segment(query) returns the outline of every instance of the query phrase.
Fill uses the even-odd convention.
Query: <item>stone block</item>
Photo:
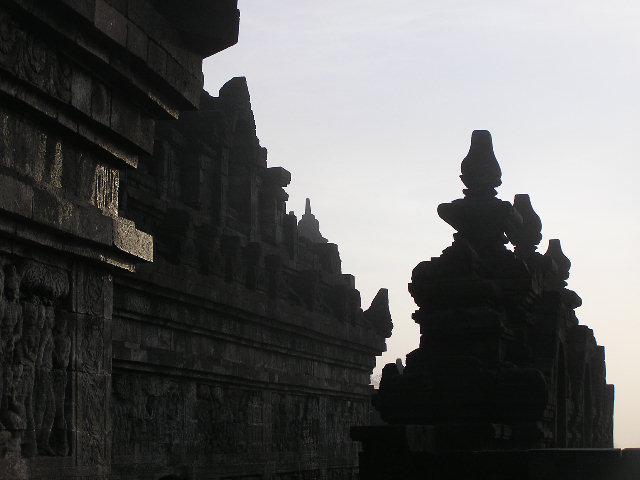
[[[65,4],[87,19],[93,21],[95,17],[95,0],[62,0]]]
[[[110,458],[108,455],[109,450],[107,446],[108,440],[103,432],[89,431],[91,432],[81,431],[76,431],[77,445],[77,453],[76,457],[79,466],[106,467],[110,464]],[[102,478],[92,475],[84,478]],[[105,476],[104,479],[109,478]]]
[[[92,100],[93,92],[92,79],[88,74],[77,68],[74,68],[72,75],[71,88],[72,92],[71,103],[77,109],[88,116],[92,116]]]
[[[110,367],[110,347],[107,348],[105,335],[108,329],[104,319],[100,317],[89,315],[78,314],[76,322],[77,335],[76,340],[75,370],[86,373],[97,374],[102,373]]]
[[[76,208],[72,203],[65,200],[57,198],[47,191],[35,188],[33,200],[33,214],[32,218],[36,221],[55,228],[71,233],[76,233],[78,224],[78,216]]]
[[[88,266],[78,266],[74,273],[74,282],[76,286],[74,293],[74,312],[95,317],[105,317],[108,312],[106,305],[112,298],[112,278],[110,274],[104,271]]]
[[[107,389],[110,385],[108,378],[111,374],[97,374],[81,372],[75,372],[75,377],[77,388],[76,421],[76,432],[85,432],[91,436],[100,437],[104,439],[107,428],[107,420],[108,416],[107,411],[110,407],[109,401],[111,394]]]
[[[135,56],[145,61],[147,60],[149,39],[145,32],[144,32],[133,22],[128,22],[127,49]]]
[[[158,74],[164,76],[166,72],[167,67],[168,55],[164,48],[160,44],[150,39],[148,47],[148,62],[150,67]]]
[[[34,193],[32,187],[29,186],[12,177],[0,174],[0,207],[6,211],[29,218],[32,217],[33,211]]]
[[[111,116],[111,92],[104,83],[97,82],[93,82],[91,94],[91,117],[95,120],[104,125],[109,125]]]
[[[72,132],[78,131],[78,123],[75,118],[71,115],[64,111],[58,111],[57,114],[57,120],[60,125],[66,128]]]
[[[101,31],[123,47],[126,47],[127,43],[127,18],[104,0],[95,0],[95,8],[94,25]]]
[[[119,218],[113,218],[113,244],[123,252],[130,254],[147,261],[153,261],[153,236],[136,229],[134,222]]]
[[[114,94],[112,97],[110,125],[113,130],[139,147],[144,148],[151,153],[153,137],[143,138],[141,112],[136,106],[132,106],[124,96]],[[148,131],[148,121],[144,126]]]
[[[98,209],[89,207],[90,208],[83,208],[79,216],[79,229],[76,233],[80,236],[89,240],[100,243],[104,245],[112,245],[113,239],[114,238],[111,217],[104,216]]]

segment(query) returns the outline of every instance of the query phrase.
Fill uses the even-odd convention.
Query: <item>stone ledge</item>
[[[436,449],[433,436],[437,427],[429,425],[382,425],[351,427],[351,437],[362,444],[363,449],[360,455],[361,480],[394,480],[398,479],[415,480],[427,478],[434,480],[478,480],[498,477],[502,480],[630,480],[640,478],[640,449],[631,448],[623,449],[614,448],[499,450],[475,451],[445,451]]]
[[[152,269],[142,266],[136,275],[135,282],[119,277],[116,282],[122,287],[134,290],[141,290],[155,297],[159,300],[175,301],[198,308],[210,310],[212,315],[224,311],[233,311],[237,316],[237,321],[260,323],[268,320],[270,327],[284,329],[289,332],[302,333],[321,339],[334,339],[336,347],[353,349],[365,355],[370,355],[385,349],[384,339],[376,335],[373,327],[353,324],[316,312],[310,312],[303,307],[292,305],[281,299],[271,299],[262,292],[245,289],[239,291],[235,285],[219,280],[212,284],[211,277],[201,276],[194,273],[190,276],[153,274]],[[118,312],[143,313],[129,306],[117,305]],[[190,284],[186,281],[179,284],[174,283],[176,278],[190,279]],[[165,320],[178,320],[171,317],[171,311],[167,308]],[[371,369],[375,366],[375,361],[372,357]],[[188,322],[193,322],[197,319],[191,317]]]
[[[58,234],[69,235],[85,244],[89,242],[98,244],[106,248],[101,251],[94,252],[93,257],[112,264],[125,264],[140,261],[153,262],[153,240],[151,236],[136,229],[134,223],[129,220],[105,215],[97,208],[85,207],[64,199],[50,195],[40,196],[41,190],[34,187],[15,178],[0,174],[0,217],[17,216],[31,220],[35,225],[31,226],[23,222],[10,222],[1,230],[11,235],[21,237],[53,248],[81,254],[68,239],[56,240],[49,235],[38,232],[38,227],[52,229]],[[80,250],[90,251],[92,247]]]

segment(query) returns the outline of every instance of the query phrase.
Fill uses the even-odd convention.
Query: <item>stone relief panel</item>
[[[23,262],[3,261],[0,270],[0,457],[68,456],[71,452],[72,399],[70,393],[70,361],[72,353],[72,333],[68,303],[70,286],[68,275],[65,271],[33,261]]]
[[[53,97],[66,102],[71,102],[71,84],[72,70],[69,62],[58,55],[44,40],[37,38],[24,29],[18,22],[4,11],[0,9],[0,65],[19,79],[27,82]]]
[[[18,173],[27,182],[36,185],[51,195],[60,196],[65,195],[69,200],[73,199],[93,205],[107,215],[116,216],[118,212],[118,194],[120,175],[118,170],[102,161],[97,153],[80,149],[73,143],[33,121],[16,113],[8,108],[0,105],[0,167],[4,167]],[[41,206],[46,208],[46,202]]]
[[[353,465],[357,454],[354,443],[349,439],[349,426],[368,420],[368,399],[352,400],[340,397],[320,396],[316,394],[270,390],[262,388],[174,378],[150,374],[116,370],[113,374],[112,414],[113,418],[112,463],[131,465],[149,463],[160,456],[176,464],[215,464],[216,454],[253,458],[257,455],[267,455],[274,459],[280,455],[289,456],[309,466],[307,472],[297,472],[296,475],[322,475],[320,468],[329,465]],[[352,478],[340,476],[334,473],[333,478]],[[326,451],[335,452],[327,458]],[[317,478],[312,476],[290,478]]]

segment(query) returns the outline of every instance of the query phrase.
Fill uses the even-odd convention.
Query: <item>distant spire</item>
[[[298,232],[299,236],[303,237],[315,243],[327,243],[327,240],[321,235],[319,227],[319,222],[311,212],[310,198],[306,198],[305,207],[305,212],[298,223]]]

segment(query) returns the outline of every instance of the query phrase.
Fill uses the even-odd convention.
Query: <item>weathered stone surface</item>
[[[368,377],[392,327],[387,298],[382,292],[365,314],[351,276],[342,274],[337,246],[305,233],[310,211],[298,227],[295,215],[286,213],[286,191],[292,176],[282,167],[267,167],[267,151],[258,142],[245,79],[233,79],[222,88],[219,99],[202,93],[201,57],[226,48],[238,39],[237,1],[66,0],[39,2],[11,0],[0,5],[0,281],[0,478],[214,478],[352,478],[356,471],[356,450],[348,435],[349,424],[366,422],[370,415]],[[133,275],[137,263],[156,260]],[[199,113],[183,112],[203,105]]]
[[[118,269],[133,270],[136,263],[153,259],[153,239],[120,214],[120,185],[125,169],[135,167],[139,156],[153,153],[155,121],[175,117],[179,110],[197,107],[202,86],[202,58],[165,13],[158,10],[156,2],[144,0],[62,0],[40,1],[8,0],[0,4],[0,479],[111,479],[112,423],[111,406],[113,275]],[[218,15],[214,22],[227,26],[227,35],[207,38],[207,49],[220,49],[232,44],[239,19],[235,8],[230,16]],[[191,10],[182,14],[184,22],[191,14],[206,23],[208,12]]]
[[[157,479],[163,475],[195,472],[191,478],[354,478],[357,459],[356,445],[349,438],[349,426],[370,420],[370,374],[392,328],[385,289],[378,294],[370,309],[363,313],[352,276],[342,274],[337,246],[305,230],[310,210],[297,226],[294,214],[286,214],[286,191],[292,176],[283,168],[267,166],[266,149],[259,144],[245,80],[237,77],[221,88],[219,98],[203,94],[200,112],[183,114],[178,122],[159,124],[155,156],[147,159],[121,185],[126,197],[121,209],[143,230],[153,235],[157,246],[154,263],[140,267],[134,275],[116,276],[113,349],[114,389],[112,398],[114,426],[113,472],[124,477],[133,469],[139,479]],[[153,418],[154,428],[146,426]]]

